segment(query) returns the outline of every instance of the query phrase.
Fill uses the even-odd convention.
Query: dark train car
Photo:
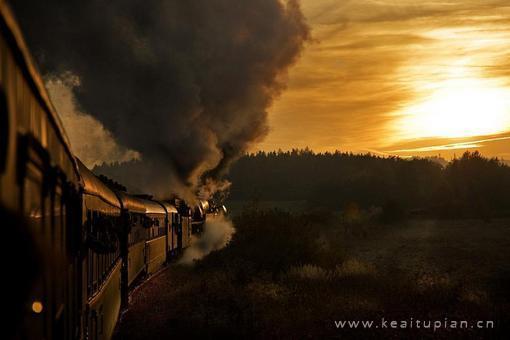
[[[180,245],[178,242],[178,248],[182,250],[190,246],[192,242],[192,217],[193,213],[191,208],[187,205],[185,201],[180,199],[175,199],[173,203],[174,203],[177,209],[179,215],[180,237],[180,241],[181,239]]]
[[[199,200],[195,205],[193,209],[192,220],[192,234],[199,234],[203,231],[207,216],[210,211],[210,206],[209,201],[205,200]]]
[[[162,205],[166,212],[167,242],[166,255],[167,261],[175,257],[179,253],[178,248],[179,230],[183,229],[179,227],[180,225],[180,216],[176,208],[172,203],[165,201],[157,202]],[[182,238],[181,243],[182,245]]]
[[[146,273],[149,275],[159,270],[166,263],[167,257],[167,252],[166,252],[168,240],[167,229],[168,231],[167,222],[167,211],[160,203],[149,200],[143,200],[146,208],[146,213],[148,232],[148,236],[145,245]]]
[[[84,319],[84,337],[88,339],[110,339],[118,319],[121,305],[121,264],[119,236],[121,223],[121,204],[115,193],[102,182],[78,160],[79,169],[82,180],[82,223],[85,233],[82,262],[83,311]]]
[[[167,211],[169,222],[169,231],[171,227],[171,232],[169,235],[169,240],[171,237],[171,242],[169,242],[169,249],[171,257],[175,257],[182,253],[183,250],[191,244],[192,236],[192,216],[191,211],[184,201],[176,199],[172,201],[167,201],[161,202]]]
[[[117,192],[122,208],[121,256],[122,256],[122,286],[123,303],[127,305],[128,289],[133,283],[145,270],[145,243],[148,237],[148,232],[146,216],[146,207],[143,199],[132,196],[122,192]]]
[[[223,216],[227,214],[227,211],[224,205],[218,205],[211,201],[203,200],[199,200],[193,209],[192,222],[193,227],[192,228],[194,234],[198,233],[202,233],[205,229],[207,220],[215,219],[219,216]]]
[[[80,302],[78,248],[80,234],[78,190],[79,180],[77,168],[61,123],[50,101],[42,80],[34,65],[21,33],[7,4],[0,0],[0,205],[10,213],[25,216],[28,232],[34,243],[34,248],[29,241],[17,244],[13,254],[32,254],[41,262],[36,267],[24,269],[33,271],[36,277],[27,301],[20,295],[20,301],[23,305],[23,314],[12,317],[24,324],[16,330],[18,338],[33,339],[58,339],[79,337],[81,329],[79,310]],[[24,228],[22,222],[5,228]]]
[[[189,213],[185,213],[181,216],[182,234],[182,249],[184,249],[190,246],[191,246],[193,240],[192,235],[192,219],[191,212],[187,212]]]

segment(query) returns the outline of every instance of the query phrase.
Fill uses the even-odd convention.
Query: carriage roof
[[[155,201],[149,200],[144,200],[144,202],[146,209],[146,213],[149,214],[166,214],[166,211],[164,207],[159,203]]]
[[[104,201],[114,206],[119,208],[121,207],[119,199],[115,193],[106,185],[89,170],[80,160],[77,160],[78,165],[82,182],[83,189],[84,193],[96,196],[100,198]]]
[[[159,201],[160,204],[162,204],[167,212],[168,213],[178,213],[177,209],[174,204],[168,201]]]
[[[117,194],[120,200],[123,209],[130,211],[130,212],[141,213],[145,214],[146,212],[146,206],[143,199],[133,196],[123,192],[117,192]]]

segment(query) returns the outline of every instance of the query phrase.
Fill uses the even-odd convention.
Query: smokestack
[[[283,88],[286,71],[296,60],[310,34],[297,0],[187,0],[149,0],[145,1],[125,0],[102,1],[98,0],[49,0],[41,1],[17,0],[12,4],[29,43],[45,75],[53,78],[68,74],[76,76],[80,84],[73,89],[80,111],[90,114],[103,124],[121,146],[139,154],[142,160],[136,167],[137,176],[127,176],[126,186],[143,188],[160,197],[175,193],[185,197],[193,196],[204,182],[210,181],[207,189],[226,186],[210,184],[220,178],[231,163],[267,134],[267,109]]]

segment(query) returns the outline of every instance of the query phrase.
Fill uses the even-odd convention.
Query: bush
[[[290,267],[313,262],[321,262],[321,256],[324,250],[317,245],[320,233],[319,232],[321,224],[325,225],[327,220],[332,218],[316,212],[312,213],[295,215],[278,210],[268,210],[248,209],[234,219],[234,224],[237,230],[227,248],[208,257],[199,264],[201,268],[230,268],[234,276],[239,280],[265,271],[275,278]]]

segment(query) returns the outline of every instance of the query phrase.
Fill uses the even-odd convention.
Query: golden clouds
[[[309,146],[318,151],[338,149],[355,151],[403,149],[391,147],[426,139],[429,146],[455,144],[455,139],[442,144],[436,137],[460,137],[468,135],[503,133],[510,130],[510,126],[498,126],[505,123],[510,114],[505,105],[509,98],[510,62],[510,8],[506,1],[423,1],[418,4],[414,1],[366,0],[339,1],[327,0],[303,0],[303,9],[310,24],[315,42],[309,45],[302,59],[291,72],[288,89],[274,106],[270,114],[271,134],[259,147],[263,149],[288,148]],[[500,154],[501,149],[490,146],[509,142],[505,139],[485,143],[465,144],[466,149],[475,145],[485,153]],[[434,118],[438,123],[438,129],[433,131],[433,120],[429,131],[412,126]],[[439,124],[443,118],[452,120],[449,126]],[[455,124],[468,116],[471,123]],[[402,119],[414,115],[421,115],[416,119]],[[472,97],[463,104],[462,96]],[[461,83],[464,90],[455,90]],[[449,103],[443,111],[437,110]]]

